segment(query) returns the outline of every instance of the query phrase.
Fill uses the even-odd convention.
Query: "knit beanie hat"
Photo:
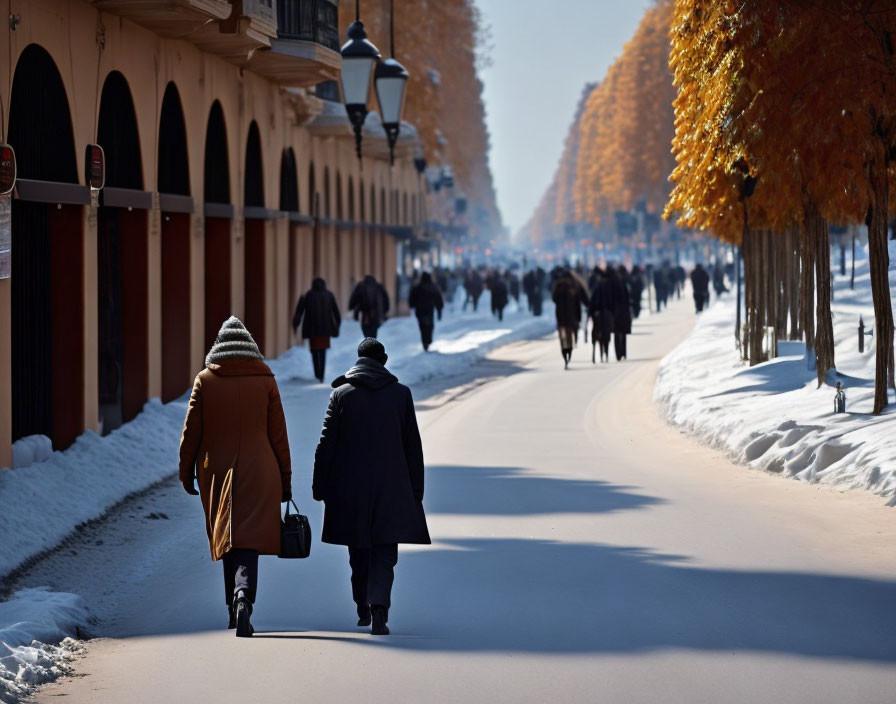
[[[359,344],[358,351],[358,356],[362,358],[369,358],[375,360],[381,364],[385,365],[388,359],[384,346],[376,338],[367,337]]]
[[[220,328],[214,343],[205,360],[206,366],[215,363],[219,363],[225,359],[240,357],[262,360],[264,359],[254,339],[241,321],[232,315]]]

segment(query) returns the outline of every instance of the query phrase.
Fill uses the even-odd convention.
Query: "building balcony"
[[[147,28],[161,36],[172,38],[184,38],[211,22],[217,27],[217,23],[230,17],[232,9],[231,4],[228,0],[93,0],[93,5],[99,9],[119,15]]]
[[[218,23],[210,23],[189,38],[202,50],[221,56],[231,62],[242,66],[247,64],[257,50],[270,47],[272,39],[277,36],[277,9],[275,0],[234,0],[231,5],[231,11],[228,17]]]
[[[282,85],[289,87],[309,87],[323,82],[338,80],[341,68],[338,35],[338,7],[335,0],[278,0],[276,9],[277,29],[276,36],[271,38],[269,48],[255,52],[248,64],[248,68]]]

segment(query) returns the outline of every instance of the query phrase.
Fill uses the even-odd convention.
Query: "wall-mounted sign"
[[[98,190],[103,188],[105,180],[105,165],[104,152],[101,146],[93,144],[88,144],[86,149],[85,166],[85,178],[86,184],[89,188]]]
[[[14,149],[10,146],[6,144],[0,144],[0,195],[6,195],[11,193],[15,185],[17,174],[17,169]]]

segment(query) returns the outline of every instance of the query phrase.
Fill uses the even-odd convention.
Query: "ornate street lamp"
[[[390,163],[394,165],[394,149],[399,133],[404,104],[405,88],[409,75],[405,68],[394,58],[394,28],[393,24],[394,12],[393,0],[390,0],[390,58],[380,63],[376,66],[374,79],[381,120],[387,136],[390,154]]]
[[[371,79],[375,68],[381,58],[380,51],[368,40],[364,26],[359,17],[359,4],[360,0],[356,0],[356,19],[348,28],[349,41],[344,44],[341,50],[342,61],[341,82],[343,98],[347,114],[354,130],[357,157],[361,159],[362,130],[368,111],[367,107],[370,94]]]

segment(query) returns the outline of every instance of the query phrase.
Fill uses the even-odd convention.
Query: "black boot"
[[[372,623],[371,633],[374,635],[389,635],[390,632],[387,626],[388,610],[385,606],[371,605]]]
[[[237,624],[236,621],[236,612],[233,604],[228,605],[229,618],[228,629],[235,629]]]
[[[357,625],[361,627],[371,626],[371,609],[369,605],[363,604],[365,605],[358,605],[357,610],[359,619]]]
[[[252,606],[244,591],[240,590],[237,594],[234,602],[234,606],[236,625],[236,637],[250,637],[254,634],[254,629],[251,624],[250,619],[252,611]]]

